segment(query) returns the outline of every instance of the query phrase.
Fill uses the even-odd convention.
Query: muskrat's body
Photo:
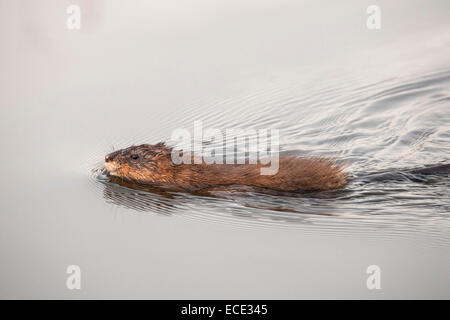
[[[261,164],[205,164],[181,164],[177,165],[172,162],[171,155],[172,149],[167,147],[162,143],[154,145],[146,145],[134,146],[113,152],[105,157],[105,167],[109,174],[127,180],[139,183],[148,183],[174,187],[188,190],[227,185],[243,185],[287,191],[323,191],[341,188],[346,184],[346,176],[342,171],[340,166],[335,165],[333,161],[327,159],[317,158],[279,157],[279,171],[273,175],[261,175]]]

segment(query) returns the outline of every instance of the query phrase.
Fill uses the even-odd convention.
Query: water
[[[370,31],[365,27],[365,5],[355,1],[346,5],[323,2],[269,1],[211,2],[197,0],[196,5],[186,2],[136,2],[134,7],[118,1],[79,2],[85,14],[81,31],[67,31],[65,9],[71,1],[48,1],[38,8],[24,1],[0,1],[0,15],[2,28],[0,118],[2,161],[0,233],[0,297],[5,298],[443,298],[450,298],[450,177],[445,174],[392,181],[363,181],[366,174],[399,173],[426,166],[449,163],[450,127],[450,43],[447,1],[382,3],[382,30]],[[98,175],[105,153],[134,144],[167,141],[175,128],[192,129],[196,119],[213,128],[280,128],[280,145],[283,154],[331,156],[345,162],[351,183],[343,190],[294,196],[280,196],[249,192],[223,192],[217,197],[153,190],[137,190],[114,184]],[[82,269],[82,290],[66,290],[66,268],[73,263]],[[382,269],[382,290],[366,289],[366,267],[375,264]]]

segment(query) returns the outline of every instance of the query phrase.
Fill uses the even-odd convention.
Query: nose
[[[114,160],[119,153],[118,151],[113,151],[115,152],[110,153],[105,156],[105,162],[110,162]]]

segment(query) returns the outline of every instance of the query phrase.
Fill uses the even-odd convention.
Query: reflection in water
[[[168,215],[187,214],[191,214],[189,208],[195,209],[195,213],[199,211],[199,206],[203,207],[203,211],[208,215],[214,215],[211,209],[219,210],[225,208],[225,211],[230,213],[232,217],[245,218],[278,222],[305,222],[305,215],[323,215],[328,216],[333,215],[324,212],[303,210],[298,212],[295,205],[297,200],[304,198],[316,199],[332,198],[333,194],[344,193],[346,191],[339,191],[316,193],[293,193],[253,188],[245,186],[216,187],[189,193],[170,191],[148,185],[141,185],[104,175],[100,170],[94,170],[95,178],[104,185],[103,196],[109,202],[119,206],[139,211],[153,212]],[[248,211],[252,208],[256,212]],[[194,219],[197,214],[193,214]]]
[[[177,196],[161,189],[150,186],[139,185],[134,183],[125,181],[114,177],[106,176],[100,168],[93,171],[93,176],[104,185],[103,194],[104,197],[107,201],[119,206],[139,211],[150,211],[170,215],[175,208],[174,201],[176,200]]]
[[[433,198],[433,193],[440,189],[444,193],[449,187],[450,164],[409,170],[387,172],[354,177],[345,189],[321,192],[296,193],[254,188],[246,186],[229,186],[217,187],[192,193],[183,193],[170,191],[148,185],[142,185],[107,176],[100,170],[94,170],[94,177],[104,185],[103,194],[105,199],[112,204],[141,212],[151,212],[171,216],[182,216],[186,218],[197,219],[250,227],[271,227],[292,229],[316,226],[326,232],[341,232],[357,225],[361,232],[370,229],[389,230],[389,236],[399,236],[406,230],[420,230],[427,225],[426,220],[434,221],[438,219],[450,223],[450,215],[436,212],[437,208],[441,207],[440,196]],[[427,232],[431,235],[437,234],[440,241],[446,242],[447,237],[433,231],[433,223]],[[416,212],[411,212],[410,206],[417,208]],[[428,206],[429,212],[419,212]],[[411,192],[411,188],[415,190],[415,194]],[[419,195],[420,190],[423,194]],[[430,213],[434,210],[435,214]]]
[[[104,182],[105,186],[104,191],[104,198],[109,201],[117,205],[132,209],[139,211],[149,211],[168,214],[174,209],[174,205],[170,201],[175,199],[175,197],[169,194],[162,194],[164,193],[155,191],[150,197],[148,193],[141,193],[137,191],[123,187],[110,183]]]

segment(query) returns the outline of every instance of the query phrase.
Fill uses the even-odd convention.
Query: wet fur
[[[347,177],[342,171],[342,167],[337,165],[333,160],[320,158],[279,157],[279,172],[274,175],[261,175],[260,170],[262,166],[258,164],[183,164],[177,165],[172,162],[171,157],[172,150],[163,143],[152,145],[145,144],[122,149],[111,153],[106,156],[105,168],[112,175],[122,179],[138,183],[145,183],[168,186],[172,186],[178,189],[193,190],[215,186],[242,185],[286,191],[326,191],[341,188],[347,183]],[[133,159],[133,155],[137,155],[138,159]]]

